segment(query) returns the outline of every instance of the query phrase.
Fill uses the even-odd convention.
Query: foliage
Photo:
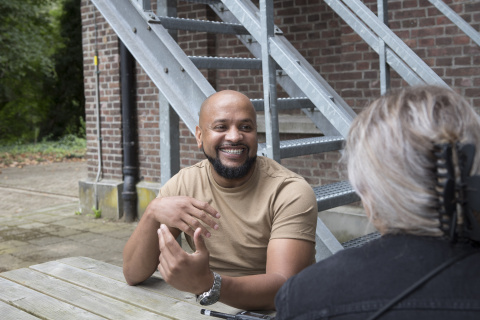
[[[48,103],[48,99],[44,99],[42,92],[43,88],[43,77],[51,78],[53,74],[53,63],[50,57],[55,49],[55,35],[47,8],[50,4],[50,0],[0,0],[0,52],[0,137],[13,137],[22,139],[35,137],[35,130],[38,134],[38,125],[45,115],[45,107]]]
[[[97,219],[101,218],[102,210],[100,209],[96,209],[94,205],[92,208],[93,213],[93,217],[96,219]]]
[[[83,61],[81,23],[80,1],[76,0],[62,0],[63,4],[63,9],[58,17],[62,45],[53,56],[55,63],[55,72],[57,76],[54,88],[53,103],[49,109],[48,120],[42,130],[41,135],[50,134],[57,138],[66,134],[75,134],[85,137],[84,126],[84,102]]]
[[[68,160],[79,160],[84,158],[86,151],[86,140],[73,135],[68,135],[56,141],[48,141],[44,140],[38,143],[32,144],[15,144],[0,146],[0,167],[17,167],[32,164],[37,164],[43,162],[56,162]]]
[[[13,141],[22,143],[35,141],[49,134],[57,138],[69,133],[78,134],[83,116],[83,90],[82,67],[80,0],[0,0],[0,141],[4,142]]]

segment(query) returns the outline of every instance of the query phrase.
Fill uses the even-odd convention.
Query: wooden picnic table
[[[218,318],[203,315],[199,312],[203,307],[195,302],[195,295],[179,291],[171,287],[156,274],[143,283],[137,286],[130,286],[126,284],[121,267],[84,257],[72,257],[40,264],[25,268],[0,273],[0,318],[17,320],[26,319],[116,319],[183,319],[187,320],[198,319],[213,320]],[[237,314],[240,310],[219,303],[207,307],[207,309],[230,314]]]

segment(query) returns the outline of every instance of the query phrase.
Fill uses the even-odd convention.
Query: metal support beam
[[[163,94],[160,92],[158,96],[160,112],[160,121],[159,125],[160,131],[160,148],[161,170],[161,185],[165,184],[170,178],[178,172],[180,168],[179,123],[179,117]],[[177,4],[176,0],[157,0],[157,15],[175,17],[177,16]],[[177,40],[177,30],[171,30],[168,31],[174,40]]]
[[[426,83],[449,87],[422,59],[421,59],[391,30],[376,16],[371,11],[365,4],[358,0],[349,0],[342,3],[338,0],[324,0],[335,11],[363,38],[364,28],[361,31],[356,28],[352,27],[352,23],[350,18],[346,18],[340,13],[342,6],[344,10],[346,5],[351,11],[363,21],[369,28],[390,47],[394,54],[401,58],[418,77],[422,79]],[[370,45],[378,54],[378,42]],[[387,62],[390,55],[387,51]]]
[[[276,88],[276,79],[275,62],[270,55],[270,40],[274,35],[274,27],[273,18],[274,14],[273,1],[264,0],[260,0],[261,26],[263,31],[261,36],[262,54],[263,91],[264,95],[265,126],[267,153],[268,157],[280,163],[280,142],[279,135],[278,112],[276,106],[277,95]]]
[[[430,4],[431,3],[448,18],[466,34],[478,45],[480,46],[480,33],[478,32],[466,22],[460,16],[441,0],[429,0]]]
[[[316,251],[315,258],[316,262],[318,262],[325,259],[339,251],[343,250],[344,248],[336,238],[326,226],[320,218],[317,218],[316,235],[316,248],[315,246]]]
[[[151,9],[151,1],[149,0],[132,0],[133,4],[135,4],[140,10],[145,11],[150,11]]]
[[[389,66],[387,62],[386,53],[386,48],[385,43],[383,39],[379,39],[379,56],[380,78],[380,84],[381,94],[384,95],[390,88],[390,70]],[[388,27],[388,4],[387,0],[377,0],[377,6],[378,16],[381,21]]]
[[[159,94],[160,118],[160,139],[161,177],[161,184],[163,185],[174,175],[180,170],[180,165],[179,118],[177,114],[170,105],[165,97],[161,94]]]
[[[316,71],[283,36],[277,35],[269,40],[270,49],[270,55],[294,82],[301,85],[301,89],[304,93],[296,96],[305,96],[309,98],[320,111],[327,120],[331,124],[330,131],[336,131],[342,136],[346,137],[351,122],[356,115],[353,111]],[[241,0],[222,0],[235,19],[245,26],[252,36],[258,41],[262,36],[262,31],[258,8],[249,1]],[[223,18],[224,14],[228,10],[221,10],[221,8],[213,7],[216,13]],[[248,48],[258,57],[258,52],[252,45]],[[292,87],[291,90],[298,92],[298,88]],[[333,95],[334,100],[330,99]]]
[[[320,111],[316,108],[311,110],[307,108],[303,110],[312,120],[319,129],[326,135],[341,135],[338,131]],[[290,97],[305,97],[305,94],[293,80],[289,77],[287,73],[277,69],[277,83],[288,93]],[[351,112],[352,118],[356,115],[353,111],[333,89],[312,67],[314,73],[316,73],[318,82],[323,86],[324,90],[328,92],[330,96],[335,97],[332,100],[339,108],[344,109],[347,113]],[[261,56],[261,46],[259,43],[254,37],[250,36],[237,35],[237,37],[255,57],[260,58]],[[210,6],[223,21],[227,21],[233,23],[239,23],[240,21],[235,15],[222,4],[212,5]],[[245,6],[250,6],[249,10],[252,12],[257,12],[259,16],[258,8],[251,3],[245,0]],[[276,28],[275,35],[282,37],[281,32]],[[236,14],[241,14],[243,17],[242,11],[235,11]],[[236,2],[234,1],[228,3],[229,6]],[[318,119],[322,119],[319,123]]]
[[[147,22],[149,18],[148,13],[132,10],[131,0],[119,0],[113,1],[91,0],[102,14],[115,32],[123,42],[160,91],[164,95],[188,128],[193,134],[198,123],[198,112],[202,102],[215,91],[211,85],[189,59],[163,26],[156,24],[149,25]]]

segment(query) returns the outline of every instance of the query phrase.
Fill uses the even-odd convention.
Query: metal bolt
[[[134,34],[135,32],[136,34],[137,30],[134,26],[132,30]]]
[[[147,30],[150,31],[151,30],[151,26],[147,26]]]
[[[181,72],[184,72],[186,70],[182,67],[180,68]]]
[[[168,68],[164,68],[164,72],[167,73],[168,73]]]

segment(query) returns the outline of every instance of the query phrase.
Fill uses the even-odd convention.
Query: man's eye
[[[252,129],[252,127],[248,125],[244,125],[246,126],[242,126],[239,128],[243,131],[251,131]]]
[[[221,125],[219,126],[215,126],[214,129],[217,130],[224,130],[227,128],[225,126]]]

